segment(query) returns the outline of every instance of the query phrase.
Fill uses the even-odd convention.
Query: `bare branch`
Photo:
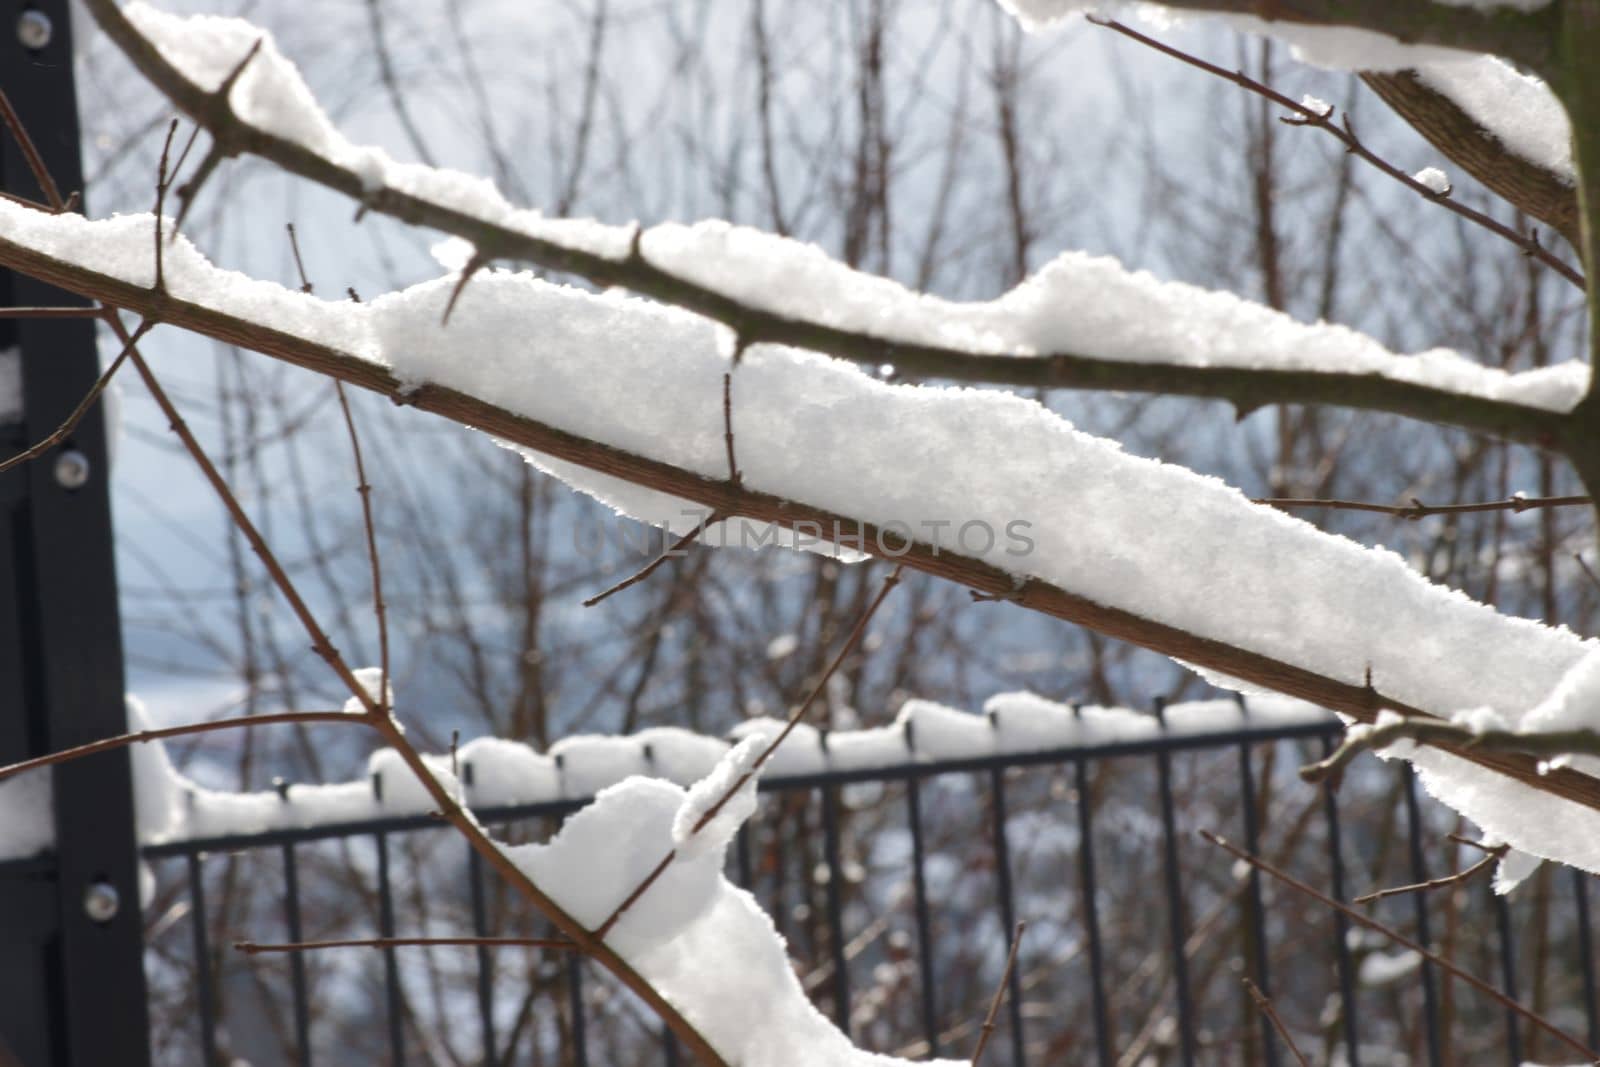
[[[1015,967],[1021,939],[1027,925],[1025,921],[1019,921],[1016,925],[1004,967],[980,1031],[979,1038],[970,1062],[972,1067],[979,1067],[980,1061],[994,1030],[998,1013],[1005,996],[1011,976]]]
[[[247,955],[282,953],[286,954],[338,948],[458,947],[505,948],[512,947],[537,948],[564,951],[580,951],[579,946],[569,940],[552,938],[485,937],[392,937],[388,938],[353,939],[275,943],[259,943],[251,941],[239,941],[234,943],[235,950]]]
[[[679,556],[709,528],[724,517],[714,511],[709,513],[693,528],[668,547],[642,568],[627,578],[582,601],[584,607],[593,607],[612,596],[646,579],[668,560]]]
[[[1452,199],[1448,188],[1441,192],[1424,184],[1415,177],[1370,150],[1357,136],[1347,111],[1339,123],[1333,122],[1334,108],[1321,111],[1294,100],[1240,71],[1231,71],[1141,33],[1115,20],[1088,15],[1088,21],[1107,28],[1191,66],[1231,82],[1294,113],[1294,117],[1283,119],[1289,125],[1320,129],[1342,143],[1345,149],[1428,201],[1437,203],[1461,217],[1501,237],[1555,271],[1580,290],[1585,286],[1583,274],[1542,246],[1534,236],[1519,233],[1488,215]]]
[[[1304,781],[1319,783],[1341,774],[1351,761],[1363,752],[1380,750],[1401,741],[1411,741],[1443,748],[1459,755],[1501,753],[1546,760],[1561,756],[1579,754],[1600,756],[1600,733],[1587,729],[1529,732],[1499,729],[1477,730],[1467,725],[1426,716],[1402,716],[1376,725],[1364,725],[1351,728],[1338,748],[1325,759],[1301,768],[1300,775]]]
[[[1285,510],[1297,508],[1321,508],[1333,510],[1350,510],[1384,514],[1413,521],[1429,516],[1506,511],[1520,513],[1537,509],[1591,505],[1592,499],[1585,495],[1530,497],[1518,494],[1504,500],[1440,505],[1428,505],[1415,498],[1408,505],[1388,505],[1359,501],[1311,498],[1255,498],[1252,502]]]
[[[0,475],[37,458],[65,440],[73,431],[91,409],[117,372],[132,352],[136,341],[156,325],[154,320],[144,319],[126,342],[120,352],[101,374],[90,389],[58,427],[44,438],[21,452],[0,462]]]
[[[1309,1062],[1297,1046],[1272,1002],[1250,978],[1246,977],[1241,981],[1254,1002],[1266,1017],[1296,1060],[1300,1067],[1310,1067]]]
[[[278,713],[208,721],[125,733],[5,766],[0,768],[0,780],[40,768],[68,762],[103,752],[155,741],[227,730],[285,724],[337,723],[344,724],[363,724],[364,720],[359,716],[340,711],[314,711]]]
[[[1202,829],[1197,832],[1205,840],[1296,891],[1342,914],[1351,921],[1375,932],[1428,960],[1552,1036],[1590,1061],[1600,1059],[1600,1055],[1541,1016],[1518,1003],[1490,984],[1465,971],[1453,962],[1437,954],[1361,911],[1331,897],[1264,860],[1250,853],[1208,830]]]
[[[1436,890],[1466,883],[1483,871],[1488,869],[1508,852],[1509,846],[1505,845],[1486,847],[1451,835],[1453,839],[1484,849],[1486,854],[1480,859],[1467,867],[1452,874],[1414,883],[1382,889],[1356,898],[1354,902],[1358,904],[1366,904],[1397,895]]]
[[[5,92],[0,89],[0,118],[21,150],[29,170],[39,186],[52,210],[58,214],[68,209],[68,201],[63,199],[61,192],[32,139],[19,117]]]
[[[1539,219],[1577,248],[1579,242],[1579,210],[1575,191],[1568,177],[1552,172],[1509,150],[1502,142],[1449,97],[1427,86],[1414,71],[1363,72],[1360,79],[1436,148],[1490,190],[1530,217]]]
[[[678,305],[731,327],[745,344],[776,343],[811,349],[874,367],[891,362],[902,376],[1042,388],[1087,389],[1182,395],[1227,400],[1243,412],[1278,403],[1328,404],[1394,413],[1546,447],[1562,447],[1568,434],[1579,435],[1559,414],[1511,402],[1478,397],[1374,374],[1204,366],[1105,359],[1073,353],[992,355],[927,344],[911,344],[813,321],[792,319],[739,300],[655,266],[639,253],[637,231],[633,250],[621,260],[517,231],[392,186],[371,190],[357,171],[341,166],[298,143],[244,122],[223,99],[191,82],[139,33],[113,0],[87,0],[95,20],[154,86],[233,154],[251,152],[296,175],[346,195],[369,210],[462,237],[487,258],[528,261]],[[17,265],[8,252],[4,265]]]
[[[805,717],[830,680],[863,638],[869,623],[891,591],[899,582],[903,567],[898,565],[885,579],[879,591],[862,614],[806,698],[791,714],[785,725],[744,772],[703,812],[690,829],[690,835],[697,834],[718,815],[721,811],[760,770]],[[672,848],[623,900],[595,931],[595,937],[602,941],[621,918],[655,883],[670,867],[677,857],[677,848]]]

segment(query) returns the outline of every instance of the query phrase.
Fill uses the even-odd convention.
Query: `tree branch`
[[[873,367],[890,362],[902,376],[1036,388],[1087,389],[1193,396],[1229,401],[1243,414],[1274,404],[1323,404],[1389,412],[1544,447],[1559,447],[1567,427],[1558,413],[1519,404],[1468,395],[1370,373],[1341,373],[1134,362],[1071,353],[994,355],[926,344],[913,344],[774,313],[654,266],[635,247],[619,259],[515,230],[391,186],[372,189],[364,176],[301,145],[243,121],[221,94],[200,88],[164,58],[155,44],[140,34],[113,0],[85,0],[100,27],[159,91],[210,133],[218,146],[230,154],[253,153],[296,175],[355,199],[364,209],[461,237],[485,260],[519,260],[582,276],[602,286],[621,286],[728,325],[743,344],[774,343],[809,349]],[[1440,8],[1472,21],[1484,16],[1458,8]],[[1369,1],[1356,6],[1385,12],[1391,5]]]
[[[578,466],[676,496],[725,517],[743,517],[813,536],[817,530],[849,529],[865,551],[918,570],[1168,656],[1372,722],[1381,709],[1426,718],[1427,712],[1362,685],[1354,684],[1111,606],[1034,578],[1024,580],[989,563],[907,539],[896,532],[809,505],[695,473],[649,457],[636,455],[516,414],[480,398],[432,383],[416,387],[400,382],[387,369],[366,359],[206,306],[64,263],[0,236],[0,263],[80,294],[158,317],[164,322],[333,377]],[[1534,760],[1522,755],[1445,746],[1446,750],[1544,791],[1600,811],[1600,780],[1564,768],[1540,776]],[[135,350],[135,366],[145,372]]]
[[[1589,1048],[1535,1012],[1528,1009],[1488,983],[1361,911],[1329,896],[1273,865],[1207,830],[1201,829],[1198,834],[1205,840],[1294,890],[1342,914],[1351,921],[1375,932],[1428,960],[1552,1036],[1591,1062],[1600,1060],[1600,1053]]]
[[[1569,179],[1515,154],[1449,97],[1427,86],[1414,71],[1362,72],[1362,81],[1441,153],[1490,190],[1526,214],[1545,223],[1577,249],[1581,247],[1579,208],[1575,190]]]
[[[1166,7],[1194,12],[1254,16],[1269,25],[1331,26],[1370,30],[1405,43],[1429,45],[1500,55],[1548,76],[1558,61],[1556,35],[1557,3],[1526,13],[1504,5],[1478,7],[1424,0],[1169,0],[1159,0]]]

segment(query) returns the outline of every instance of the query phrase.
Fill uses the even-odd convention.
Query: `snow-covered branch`
[[[1128,271],[1109,258],[1067,252],[1015,290],[990,303],[960,304],[916,293],[893,282],[847,268],[812,246],[721,223],[636,228],[548,217],[510,205],[489,182],[452,171],[396,162],[380,149],[353,145],[334,128],[295,69],[263,32],[238,19],[169,16],[143,4],[90,3],[101,25],[150,81],[214,137],[211,159],[248,152],[359,201],[364,208],[448,233],[469,243],[469,270],[494,261],[530,261],[688,309],[729,326],[741,344],[776,343],[811,349],[876,368],[888,364],[903,377],[1042,387],[1174,394],[1228,400],[1243,414],[1276,403],[1330,404],[1394,413],[1548,447],[1562,448],[1569,430],[1561,416],[1587,388],[1589,368],[1575,363],[1514,376],[1442,349],[1402,357],[1355,331],[1326,324],[1309,325],[1243,299]]]
[[[1114,444],[1082,433],[1032,401],[992,392],[886,384],[840,362],[778,346],[755,345],[735,370],[732,348],[714,324],[677,310],[619,295],[596,296],[524,275],[490,272],[467,288],[449,325],[440,319],[460,277],[451,275],[365,304],[336,303],[215,268],[181,237],[166,249],[164,291],[153,288],[152,218],[129,216],[99,223],[2,204],[0,262],[101,301],[301,365],[484,430],[529,452],[534,461],[633,516],[686,531],[710,512],[739,518],[706,531],[724,543],[776,543],[775,527],[800,540],[835,541],[1171,656],[1210,673],[1294,695],[1370,722],[1380,710],[1439,715],[1486,703],[1514,715],[1543,699],[1588,647],[1567,632],[1504,616],[1421,578],[1397,556],[1328,535],[1185,469],[1123,454]],[[1462,750],[1461,755],[1540,790],[1600,808],[1600,782],[1570,770],[1542,776],[1528,757]],[[731,368],[742,480],[727,480],[722,382]]]

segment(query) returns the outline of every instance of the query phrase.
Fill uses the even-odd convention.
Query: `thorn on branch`
[[[459,299],[468,283],[477,272],[489,265],[490,259],[479,252],[475,251],[464,267],[460,277],[453,288],[449,297],[441,319],[441,326],[447,325],[451,315]]]

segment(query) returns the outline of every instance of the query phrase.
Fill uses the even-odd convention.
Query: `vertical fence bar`
[[[1496,914],[1502,974],[1502,991],[1514,1002],[1518,997],[1516,974],[1516,953],[1509,906],[1506,898],[1494,892],[1491,885],[1488,891],[1491,905]],[[1520,1021],[1516,1012],[1508,1008],[1505,1013],[1506,1017],[1507,1049],[1509,1067],[1518,1067],[1524,1062],[1521,1052]]]
[[[663,1028],[661,1035],[666,1067],[680,1067],[681,1061],[681,1055],[679,1046],[675,1037],[671,1031]]]
[[[1003,945],[1008,945],[1015,935],[1016,915],[1007,824],[1008,815],[1003,777],[1003,767],[997,765],[990,770],[991,807],[993,818],[993,845],[999,895],[999,905],[1002,922]],[[1021,963],[1019,951],[1018,965],[1009,975],[1009,1014],[1013,1067],[1023,1067],[1025,1061],[1022,1007]]]
[[[569,1006],[572,1018],[573,1060],[575,1067],[588,1067],[587,1028],[581,961],[577,952],[570,952],[566,954],[566,972]]]
[[[741,887],[754,892],[754,870],[752,861],[749,825],[741,825],[736,835],[736,862]]]
[[[1080,755],[1074,762],[1078,807],[1080,891],[1087,934],[1097,1056],[1100,1067],[1111,1067],[1113,1062],[1110,1023],[1105,991],[1103,953],[1096,895],[1097,887],[1093,842],[1093,812],[1087,772],[1087,761]]]
[[[1333,917],[1335,957],[1343,1014],[1346,1048],[1346,1060],[1350,1067],[1360,1067],[1358,1010],[1355,988],[1355,971],[1349,945],[1349,922],[1343,913],[1334,910]],[[1345,871],[1342,856],[1342,832],[1336,793],[1330,786],[1323,786],[1324,810],[1328,838],[1327,845],[1330,862],[1330,894],[1341,903],[1347,901]],[[1331,736],[1324,736],[1322,745],[1324,759],[1335,750],[1335,742]]]
[[[906,782],[909,825],[912,845],[914,902],[918,947],[922,1026],[930,1058],[940,1054],[937,1019],[935,978],[932,953],[931,920],[927,890],[925,864],[926,855],[920,796],[920,780],[914,776]]]
[[[830,934],[829,941],[834,972],[833,985],[836,1024],[848,1037],[851,1033],[850,990],[845,947],[846,942],[842,911],[843,874],[841,861],[837,806],[837,787],[825,786],[820,791],[825,855],[828,877],[825,897]]]
[[[498,1056],[493,1007],[493,976],[491,954],[488,947],[479,945],[476,949],[476,964],[477,1000],[481,1037],[483,1067],[498,1067]],[[474,936],[488,937],[487,908],[481,858],[469,841],[466,845],[470,899]]]
[[[403,1067],[405,1057],[403,1027],[403,1009],[402,994],[395,950],[392,946],[384,946],[383,951],[385,974],[385,987],[391,1062],[395,1067]],[[380,914],[379,918],[380,938],[393,938],[395,934],[395,922],[387,840],[387,834],[381,832],[374,834],[377,851],[377,869],[379,888]]]
[[[186,856],[191,906],[190,914],[197,987],[198,1014],[200,1026],[203,1062],[208,1067],[220,1067],[216,1039],[214,990],[210,968],[210,953],[201,856],[195,852]]]
[[[1571,873],[1574,889],[1574,898],[1578,931],[1577,946],[1582,984],[1586,1025],[1587,1043],[1592,1048],[1600,1047],[1600,1015],[1597,1016],[1596,973],[1591,925],[1588,903],[1587,885],[1590,875],[1581,869],[1573,868]]]
[[[1271,995],[1267,938],[1260,871],[1252,865],[1247,873],[1247,905],[1251,942],[1251,964],[1255,973],[1255,982],[1265,996]],[[1260,832],[1256,808],[1257,800],[1253,769],[1251,743],[1244,739],[1238,746],[1241,798],[1246,849],[1252,855],[1260,855]],[[1265,1060],[1269,1067],[1278,1067],[1279,1059],[1276,1033],[1266,1012],[1257,1012]]]
[[[1420,884],[1428,879],[1426,860],[1422,840],[1423,831],[1414,770],[1408,762],[1402,769],[1407,821],[1409,855],[1412,881]],[[1440,1067],[1442,1052],[1436,975],[1432,964],[1423,959],[1421,967],[1429,1067]],[[1431,949],[1431,941],[1427,892],[1410,893],[1413,902],[1418,943]]]
[[[48,810],[55,845],[53,878],[0,878],[0,911],[7,919],[0,971],[0,1046],[25,1062],[65,1067],[148,1067],[150,1054],[131,766],[126,750],[75,759],[49,770],[53,786]],[[126,732],[126,691],[109,487],[109,464],[101,405],[96,405],[62,442],[37,459],[0,475],[0,726],[0,763],[20,761]],[[73,39],[73,10],[68,0],[33,0],[0,5],[0,84],[63,195],[83,190]],[[86,318],[0,321],[0,348],[20,371],[20,412],[0,425],[0,461],[60,427],[100,375],[95,322]],[[0,269],[0,306],[57,305],[88,306],[89,302],[37,279]],[[39,201],[44,196],[15,137],[0,129],[0,189]],[[103,907],[85,908],[92,895]]]
[[[309,1067],[312,1061],[309,1031],[309,1006],[304,953],[292,952],[290,956],[292,1002],[297,1048],[297,1063],[304,1067]],[[303,939],[295,845],[286,842],[281,849],[285,884],[285,916],[289,942],[300,943]]]
[[[1176,989],[1179,1020],[1181,1060],[1185,1067],[1194,1067],[1196,1057],[1193,1011],[1186,954],[1187,939],[1178,848],[1174,798],[1172,790],[1170,756],[1166,749],[1157,751],[1156,757],[1164,849],[1165,887],[1172,945],[1171,958]]]

